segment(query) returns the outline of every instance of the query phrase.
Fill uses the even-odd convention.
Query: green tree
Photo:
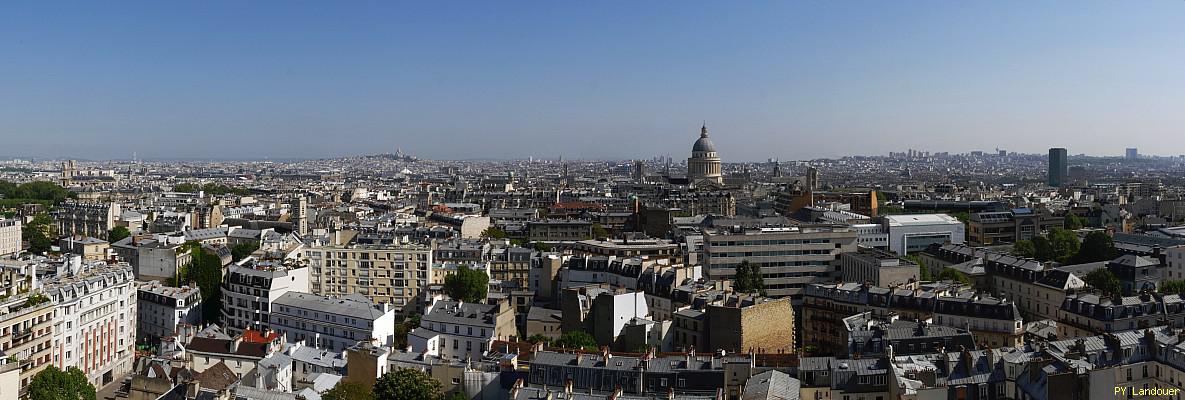
[[[1032,258],[1036,258],[1036,249],[1033,241],[1029,240],[1018,240],[1013,246],[1012,254],[1019,257]]]
[[[1099,268],[1087,274],[1083,280],[1089,285],[1107,294],[1119,294],[1122,290],[1120,280],[1113,272],[1106,268]]]
[[[531,343],[540,343],[549,344],[552,340],[548,337],[544,335],[540,334],[534,334],[527,338],[526,340]]]
[[[245,258],[253,253],[260,248],[258,242],[247,242],[235,245],[232,249],[232,257],[234,261],[239,261]]]
[[[29,251],[33,253],[42,254],[50,251],[53,244],[52,236],[55,226],[53,219],[47,213],[40,213],[35,215],[31,222],[22,229],[22,240],[30,242]]]
[[[178,270],[177,276],[169,279],[170,286],[179,287],[195,281],[203,299],[202,310],[205,321],[219,321],[221,304],[222,262],[218,256],[205,250],[199,242],[192,241],[187,243],[183,247],[191,256],[191,262]]]
[[[594,223],[592,226],[592,234],[594,238],[598,239],[609,238],[609,233],[602,225],[598,223]]]
[[[193,193],[197,192],[200,188],[196,185],[191,183],[180,183],[174,186],[173,191],[177,192],[188,193]]]
[[[372,392],[372,388],[365,385],[351,382],[342,381],[329,390],[322,393],[321,400],[373,400],[374,396]]]
[[[35,181],[22,184],[11,188],[9,193],[3,193],[5,197],[12,198],[39,200],[47,201],[53,204],[58,204],[69,198],[77,196],[68,190],[54,183],[46,181]]]
[[[69,367],[65,372],[50,364],[50,366],[36,374],[28,386],[28,395],[29,399],[46,400],[96,400],[96,390],[82,371],[74,367]]]
[[[1036,235],[1032,240],[1034,251],[1034,258],[1040,261],[1052,261],[1055,257],[1055,252],[1052,244],[1050,240],[1044,236]]]
[[[949,215],[953,216],[960,221],[964,223],[964,224],[968,222],[970,218],[970,214],[967,212],[956,212]]]
[[[407,336],[410,331],[420,326],[421,320],[421,316],[417,314],[412,314],[411,316],[405,319],[402,323],[396,324],[394,335],[394,348],[402,349],[407,347]]]
[[[457,392],[453,392],[444,398],[448,400],[470,400],[469,396],[465,395],[464,393],[460,391],[455,391]]]
[[[1081,244],[1076,233],[1070,230],[1054,228],[1049,233],[1049,240],[1052,247],[1053,255],[1052,259],[1061,263],[1068,263],[1079,251]]]
[[[440,382],[428,375],[418,370],[409,368],[400,368],[381,376],[376,382],[373,388],[374,400],[390,400],[423,399],[433,400],[442,398],[442,386]]]
[[[108,232],[108,242],[113,243],[117,242],[131,235],[131,232],[125,227],[121,226],[117,226]]]
[[[749,260],[744,259],[736,266],[735,277],[735,291],[739,293],[756,293],[764,295],[765,289],[763,278],[759,266],[750,262]]]
[[[491,226],[485,229],[481,234],[481,238],[492,239],[503,239],[507,237],[507,233],[499,228]]]
[[[548,252],[552,251],[553,247],[550,245],[546,243],[540,242],[534,242],[533,245],[534,250],[542,252]]]
[[[939,275],[939,280],[949,280],[959,282],[965,285],[969,286],[973,285],[973,281],[965,274],[955,269],[951,268],[944,268]]]
[[[1064,221],[1065,228],[1069,230],[1073,230],[1082,229],[1085,225],[1086,222],[1085,219],[1074,214],[1067,214]]]
[[[483,301],[487,298],[488,290],[489,276],[481,270],[473,269],[466,265],[461,265],[456,272],[445,277],[444,288],[445,292],[452,298],[468,302],[478,302]]]
[[[560,338],[554,342],[556,346],[568,348],[578,348],[588,350],[597,350],[598,344],[593,336],[584,331],[570,331],[562,334]]]
[[[1101,231],[1095,231],[1088,234],[1085,238],[1077,254],[1074,258],[1074,263],[1086,263],[1112,260],[1118,256],[1111,236]]]
[[[1166,280],[1161,283],[1158,291],[1163,294],[1185,294],[1185,280]]]
[[[907,255],[902,257],[902,259],[912,262],[918,265],[919,269],[919,275],[918,280],[924,282],[932,281],[933,277],[925,263],[921,258],[916,255]]]

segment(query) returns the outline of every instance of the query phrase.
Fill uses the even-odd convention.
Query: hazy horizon
[[[131,159],[133,151],[142,159],[316,159],[403,151],[428,159],[634,159],[665,155],[685,159],[704,119],[723,161],[796,160],[884,154],[909,149],[956,153],[998,149],[1042,155],[1049,147],[1066,147],[1072,155],[1121,156],[1127,147],[1165,156],[1185,154],[1183,137],[1185,92],[1184,2],[1127,3],[1091,2],[890,3],[860,1],[838,3],[784,2],[410,3],[215,2],[166,4],[150,2],[9,5],[0,17],[0,49],[6,56],[0,67],[0,157]]]

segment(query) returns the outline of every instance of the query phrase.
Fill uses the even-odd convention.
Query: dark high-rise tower
[[[1068,175],[1067,152],[1066,148],[1050,148],[1048,158],[1048,185],[1057,187],[1064,184]]]

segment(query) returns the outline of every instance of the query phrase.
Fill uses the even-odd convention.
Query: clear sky
[[[1000,148],[1035,153],[1057,145],[1078,153],[1120,155],[1127,146],[1152,154],[1185,154],[1185,0],[1132,2],[998,1],[700,1],[358,2],[354,1],[32,2],[5,5],[0,12],[0,156],[130,158],[133,150],[142,157],[252,158],[319,157],[404,151],[430,158],[636,158],[664,154],[685,158],[705,119],[724,160],[798,159],[919,149],[959,152]]]

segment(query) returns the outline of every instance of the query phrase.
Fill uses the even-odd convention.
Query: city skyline
[[[683,153],[705,118],[724,162],[876,155],[912,148],[956,153],[997,148],[1038,155],[1049,147],[1067,147],[1072,154],[1121,155],[1126,147],[1140,148],[1142,154],[1180,155],[1185,148],[1172,143],[1185,119],[1175,108],[1185,100],[1185,79],[1174,71],[1185,53],[1185,28],[1171,18],[1185,10],[1184,3],[1150,3],[1134,8],[1094,1],[1070,9],[1053,3],[931,4],[709,4],[456,4],[440,5],[361,3],[345,8],[310,4],[216,3],[166,6],[149,3],[118,9],[96,4],[15,6],[5,17],[1,47],[13,62],[1,66],[0,135],[6,138],[4,157],[119,159],[137,152],[145,159],[310,159],[388,152],[399,146],[421,157],[437,159],[511,159],[544,158],[629,159]]]

